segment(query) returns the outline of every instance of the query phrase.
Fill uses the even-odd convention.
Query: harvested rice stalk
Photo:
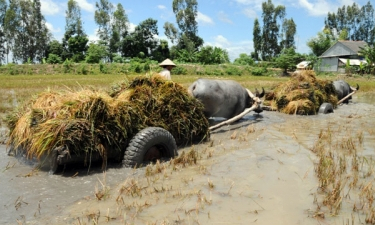
[[[335,108],[337,105],[337,101],[336,92],[334,87],[332,81],[320,80],[315,77],[314,71],[301,71],[293,74],[288,82],[282,83],[274,87],[272,92],[266,93],[263,105],[273,110],[274,110],[289,114],[310,115],[316,114],[321,104],[325,102],[330,102]]]

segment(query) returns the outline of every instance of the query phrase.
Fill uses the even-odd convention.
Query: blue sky
[[[206,45],[216,46],[227,50],[232,61],[238,57],[240,53],[250,54],[253,50],[253,25],[256,17],[261,23],[262,3],[267,0],[198,0],[198,34],[204,41]],[[286,6],[286,18],[291,19],[292,17],[297,26],[297,33],[295,37],[297,49],[298,53],[309,53],[310,51],[306,44],[308,40],[314,37],[324,27],[324,20],[328,12],[332,12],[336,13],[338,8],[344,5],[351,6],[354,2],[361,7],[369,1],[366,0],[272,0],[274,6],[281,5]],[[165,22],[175,23],[176,19],[172,9],[172,0],[128,0],[124,1],[112,0],[111,2],[115,5],[120,2],[124,8],[129,19],[130,28],[149,18],[158,20],[159,39],[167,39],[164,33],[163,26]],[[47,24],[55,39],[61,41],[65,30],[65,13],[67,5],[67,1],[57,0],[41,0],[42,8],[42,12],[46,19]],[[85,31],[89,36],[91,40],[97,40],[96,33],[97,26],[94,20],[95,4],[96,0],[76,0],[81,8],[81,12]]]

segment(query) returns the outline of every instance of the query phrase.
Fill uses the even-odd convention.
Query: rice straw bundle
[[[97,151],[106,160],[108,153],[119,155],[123,152],[130,138],[142,129],[151,126],[161,127],[169,131],[175,138],[178,143],[187,143],[197,139],[201,140],[209,135],[208,122],[203,113],[203,107],[200,102],[188,95],[187,90],[180,85],[171,81],[167,81],[157,76],[151,77],[139,77],[130,82],[123,83],[119,89],[110,94],[108,92],[85,89],[75,92],[71,91],[57,92],[47,91],[38,95],[12,116],[8,123],[10,130],[9,144],[15,149],[22,149],[30,157],[39,157],[50,154],[52,150],[60,146],[67,146],[70,152],[79,155],[89,156],[92,151]]]
[[[325,102],[330,102],[335,108],[337,105],[336,91],[331,81],[317,79],[314,72],[309,70],[305,71],[297,72],[293,74],[288,82],[282,83],[274,87],[273,91],[266,94],[264,104],[273,110],[282,112],[288,114],[313,115],[317,113],[321,104]]]

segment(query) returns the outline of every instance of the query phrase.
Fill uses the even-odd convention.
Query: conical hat
[[[160,66],[166,66],[171,65],[172,66],[176,66],[171,60],[167,58],[168,59],[166,59],[162,62],[158,65]]]

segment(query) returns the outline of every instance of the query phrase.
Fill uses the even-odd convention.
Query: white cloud
[[[257,14],[256,11],[255,11],[251,8],[245,8],[242,12],[248,17],[253,19],[257,18]]]
[[[51,0],[41,0],[41,11],[43,15],[54,15],[59,13],[60,11],[60,7],[56,3]]]
[[[298,0],[298,5],[308,11],[308,14],[312,16],[325,16],[329,13],[327,12],[336,12],[339,5],[336,5],[331,2],[329,2],[325,0],[310,0],[312,1],[306,0]]]
[[[226,50],[228,53],[230,60],[230,61],[234,61],[234,59],[238,58],[241,53],[243,53],[250,54],[253,50],[253,42],[249,40],[246,40],[238,42],[233,43],[228,40],[228,39],[221,35],[219,35],[215,37],[213,42],[206,42],[205,45],[216,46],[214,47],[219,47]]]
[[[128,23],[128,27],[130,32],[134,32],[135,28],[137,25],[136,25],[132,23]]]
[[[62,31],[60,30],[62,29],[58,28],[55,29],[51,23],[46,22],[45,24],[49,31],[51,31],[53,33],[58,33]]]
[[[166,6],[162,5],[158,5],[158,7],[157,5],[158,9],[165,10],[166,8]]]
[[[83,10],[89,12],[95,12],[95,8],[94,4],[88,3],[87,0],[76,0],[82,11]]]
[[[205,24],[213,25],[214,23],[212,19],[208,16],[200,12],[198,12],[197,15],[197,19],[198,23]]]
[[[220,21],[230,24],[233,24],[233,22],[229,19],[227,14],[223,11],[219,11],[218,13],[218,17]]]

